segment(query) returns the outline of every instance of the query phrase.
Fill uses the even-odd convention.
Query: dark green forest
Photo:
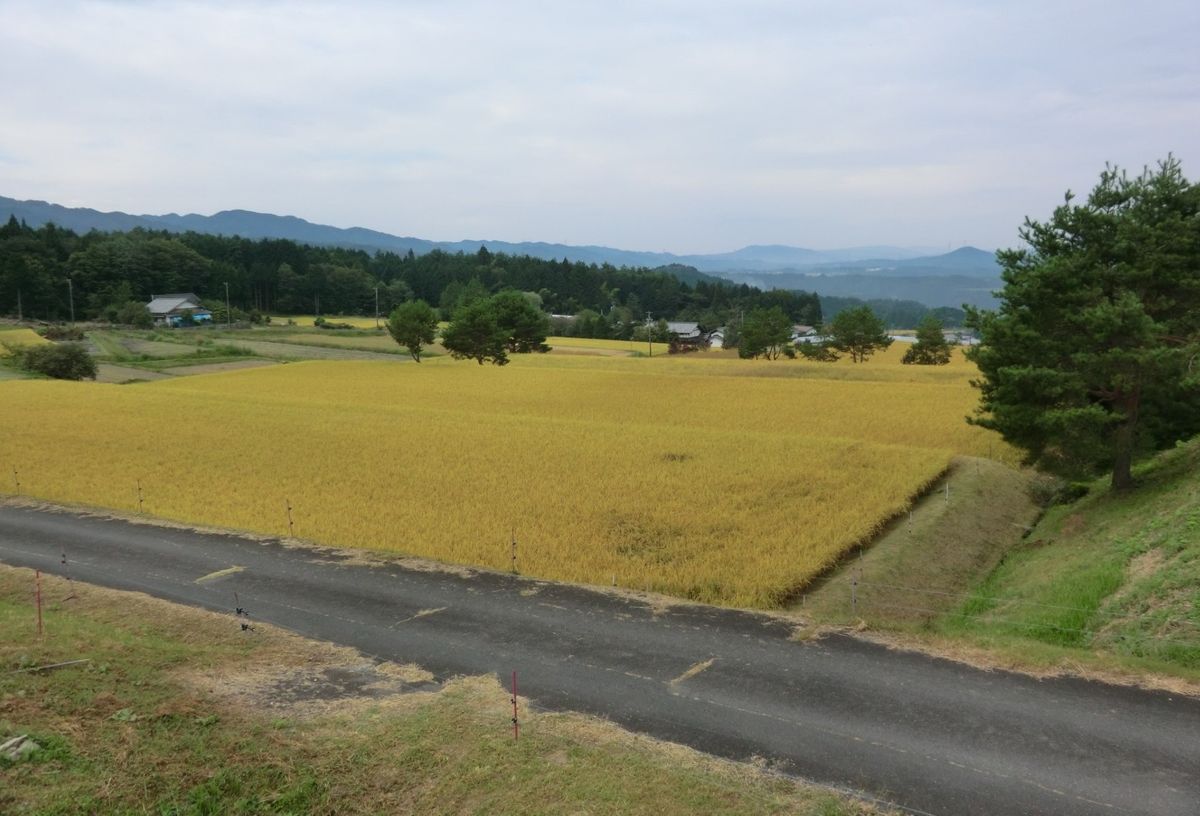
[[[951,307],[939,307],[931,308],[925,304],[913,300],[891,299],[864,299],[849,297],[822,295],[820,299],[824,318],[830,320],[842,311],[864,305],[869,306],[888,328],[916,328],[924,318],[931,316],[939,321],[946,327],[961,327],[965,320],[966,314],[962,309]]]
[[[822,318],[819,298],[811,293],[776,290],[765,292],[747,285],[706,279],[681,280],[672,270],[618,267],[493,253],[482,247],[475,253],[450,253],[436,250],[420,256],[306,245],[283,239],[249,239],[201,234],[138,230],[114,233],[91,232],[82,235],[48,224],[36,229],[12,219],[0,229],[0,314],[47,321],[67,320],[73,294],[76,319],[96,319],[131,301],[148,302],[153,294],[190,291],[209,301],[224,303],[226,283],[234,310],[267,314],[374,315],[377,295],[382,315],[406,300],[421,299],[441,309],[444,316],[474,298],[509,289],[537,293],[545,313],[584,316],[577,324],[590,336],[626,337],[647,318],[696,321],[711,327],[726,324],[744,312],[778,306],[796,322],[818,326]]]

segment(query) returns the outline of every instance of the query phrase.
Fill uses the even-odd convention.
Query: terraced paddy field
[[[8,346],[16,348],[33,345],[41,345],[49,342],[29,328],[0,326],[0,357],[9,356]]]
[[[549,579],[650,589],[707,602],[775,608],[849,549],[872,536],[942,472],[955,454],[1004,454],[988,433],[964,423],[976,400],[965,362],[938,369],[906,367],[884,358],[865,365],[742,361],[695,353],[681,359],[520,355],[503,368],[436,358],[420,365],[359,361],[307,362],[126,386],[42,381],[0,382],[0,468],[19,467],[22,493],[50,500],[133,511],[140,479],[147,513],[168,519],[286,535],[290,503],[296,536],[326,544],[365,547],[499,569],[511,567],[511,535],[518,539],[518,570]]]

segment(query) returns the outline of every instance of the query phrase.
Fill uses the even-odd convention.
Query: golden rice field
[[[663,343],[657,343],[649,344],[644,341],[582,338],[554,336],[547,338],[546,343],[554,350],[582,349],[624,353],[629,354],[639,353],[644,354],[667,354],[668,346]]]
[[[309,362],[125,386],[41,381],[0,382],[0,472],[19,468],[22,492],[44,499],[135,510],[137,479],[143,484],[147,512],[164,518],[286,535],[285,501],[293,505],[297,536],[328,544],[366,547],[500,569],[508,569],[510,529],[517,531],[520,572],[545,578],[654,590],[725,605],[774,607],[897,513],[959,453],[988,454],[990,435],[961,421],[975,403],[967,364],[916,370],[885,361],[857,366],[728,360],[704,355],[647,358],[522,355],[503,368],[437,358],[417,366],[355,361]]]
[[[256,331],[252,339],[258,339],[319,347],[375,351],[386,353],[403,353],[403,349],[387,334],[355,335],[350,336],[334,334],[298,333],[279,334],[274,331],[268,333]]]
[[[366,329],[375,329],[377,324],[375,316],[335,316],[323,315],[324,319],[331,323],[345,323],[355,328]],[[313,327],[317,317],[313,315],[273,315],[271,319],[273,324],[286,324],[288,320],[294,321],[298,327]],[[381,315],[379,319],[379,326],[384,326],[388,315]]]
[[[29,328],[18,328],[0,327],[0,357],[10,356],[6,346],[18,347],[45,344],[49,342]]]
[[[331,333],[285,333],[279,329],[272,328],[268,330],[255,330],[255,339],[267,339],[295,344],[392,352],[403,351],[387,333],[379,334],[349,336]],[[620,356],[651,352],[648,343],[616,340],[564,337],[548,337],[546,342],[555,351],[605,352]],[[666,344],[654,343],[652,354],[666,355],[668,350]],[[337,321],[363,320],[361,318],[338,318]],[[440,352],[440,346],[434,346],[433,351]]]

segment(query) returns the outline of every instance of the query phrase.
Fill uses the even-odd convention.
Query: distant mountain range
[[[553,243],[474,240],[443,242],[394,235],[364,228],[342,228],[312,223],[302,218],[231,209],[208,216],[193,214],[140,215],[68,207],[36,200],[18,200],[0,196],[0,222],[13,216],[36,228],[48,222],[76,231],[126,231],[135,228],[239,236],[251,239],[280,238],[309,244],[338,246],[374,251],[423,254],[434,250],[476,252],[482,245],[494,252],[631,267],[689,266],[700,272],[767,288],[798,288],[830,295],[911,298],[931,305],[992,304],[991,290],[999,287],[999,270],[992,253],[967,246],[942,255],[918,249],[889,246],[871,246],[829,250],[817,250],[781,245],[753,245],[726,253],[683,255]],[[954,278],[953,285],[940,285],[929,278]]]
[[[512,242],[493,240],[432,241],[419,238],[398,236],[363,228],[342,228],[312,223],[301,218],[230,209],[208,216],[194,214],[138,215],[63,206],[35,200],[18,200],[0,196],[0,219],[6,220],[10,214],[36,228],[48,222],[76,231],[123,231],[137,228],[240,236],[248,238],[282,238],[313,244],[423,254],[437,248],[452,252],[473,252],[483,245],[496,252],[631,266],[655,267],[681,263],[705,272],[738,271],[777,271],[817,267],[830,274],[860,272],[875,266],[881,270],[924,268],[939,269],[962,275],[966,270],[996,274],[992,254],[968,247],[928,258],[928,251],[890,246],[873,246],[828,250],[816,250],[780,245],[752,245],[731,252],[712,254],[678,255],[672,253],[632,251],[600,246],[579,246],[540,242]]]

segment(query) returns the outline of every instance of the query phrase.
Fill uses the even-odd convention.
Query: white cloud
[[[127,211],[208,211],[244,207],[434,238],[490,237],[701,251],[768,241],[803,245],[1011,243],[1023,215],[1046,215],[1068,186],[1085,191],[1107,159],[1137,167],[1174,149],[1193,176],[1200,157],[1200,61],[1191,43],[1200,15],[1189,3],[1156,3],[1101,11],[1092,4],[698,3],[614,4],[309,4],[85,3],[4,5],[0,65],[9,79],[0,89],[0,194]]]

